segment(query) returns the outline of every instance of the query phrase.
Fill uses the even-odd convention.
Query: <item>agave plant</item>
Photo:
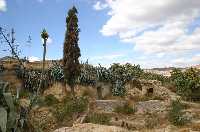
[[[1,116],[0,121],[0,130],[3,132],[12,131],[16,129],[17,115],[13,101],[13,98],[10,92],[6,92],[6,91],[8,84],[4,82],[0,82],[0,118]]]

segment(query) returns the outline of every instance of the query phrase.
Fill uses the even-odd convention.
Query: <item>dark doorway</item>
[[[153,88],[149,88],[148,90],[147,88],[147,95],[152,95],[153,93]]]

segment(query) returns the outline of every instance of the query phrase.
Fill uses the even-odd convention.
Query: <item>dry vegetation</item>
[[[81,97],[87,98],[89,105],[90,111],[87,115],[83,122],[84,123],[90,123],[121,127],[122,127],[128,131],[139,130],[142,132],[144,131],[148,131],[165,130],[170,132],[173,131],[185,131],[189,130],[200,131],[200,123],[198,122],[200,118],[198,115],[200,106],[195,103],[196,107],[187,105],[192,103],[187,103],[186,107],[180,109],[186,109],[183,111],[190,111],[193,115],[191,124],[190,121],[184,125],[181,123],[179,127],[176,127],[170,123],[168,112],[172,108],[177,106],[169,106],[170,97],[167,100],[158,94],[154,95],[145,94],[139,91],[136,95],[126,95],[123,97],[112,96],[111,92],[103,98],[108,101],[111,100],[116,100],[125,101],[125,105],[116,106],[112,112],[103,112],[98,108],[96,106],[110,108],[105,104],[95,104],[96,107],[92,107],[92,104],[96,103],[97,93],[96,88],[92,86],[84,86],[78,85],[75,87],[77,98],[83,98]],[[70,104],[71,97],[70,93],[70,89],[71,88],[67,87],[67,93],[65,87],[61,82],[55,82],[53,85],[46,89],[40,97],[37,104],[33,108],[30,113],[30,121],[34,128],[46,132],[51,131],[63,127],[70,127],[81,117],[87,113],[88,109],[86,104],[82,104],[79,100],[76,104],[75,102]],[[153,113],[150,111],[138,114],[137,106],[138,102],[146,102],[150,100],[157,100],[165,102],[167,108],[162,113],[152,111]],[[11,66],[5,65],[6,70],[0,75],[1,79],[9,82],[12,86],[13,91],[15,91],[17,87],[21,86],[21,80],[17,78]],[[126,88],[131,91],[135,93],[134,89],[137,91],[136,85],[127,85]],[[141,85],[143,89],[149,86],[156,85],[153,87],[155,91],[155,87],[159,84],[145,85],[145,83]],[[177,115],[176,110],[170,112],[176,112],[172,114]],[[25,100],[28,99],[24,95]],[[33,66],[35,64],[29,63]],[[157,107],[160,109],[161,105]],[[102,125],[102,129],[108,129],[104,128]],[[174,121],[173,117],[170,118]],[[186,115],[190,117],[192,115]],[[24,101],[23,99],[21,106]]]

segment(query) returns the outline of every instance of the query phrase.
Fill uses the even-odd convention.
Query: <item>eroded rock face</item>
[[[162,112],[166,111],[167,107],[166,103],[164,101],[156,100],[148,100],[150,101],[139,102],[135,104],[135,107],[137,111],[136,113],[139,114],[154,113]]]
[[[130,82],[126,85],[127,95],[128,98],[132,98],[134,99],[136,97],[144,97],[146,96],[157,97],[163,100],[176,100],[180,98],[181,97],[172,92],[168,89],[166,87],[162,86],[161,82],[160,82],[156,80],[138,80],[139,83],[140,81],[140,87],[142,88],[138,88],[138,86],[131,82]]]
[[[127,130],[120,127],[112,126],[99,125],[97,124],[85,123],[87,124],[78,124],[72,127],[67,127],[58,129],[53,132],[131,132]]]

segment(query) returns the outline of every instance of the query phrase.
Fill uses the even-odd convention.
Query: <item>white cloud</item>
[[[195,55],[190,58],[185,58],[183,57],[172,60],[172,62],[176,65],[181,66],[185,65],[183,66],[190,66],[194,65],[192,66],[199,64],[200,64],[200,55],[198,54],[196,55]]]
[[[105,61],[111,61],[111,60],[119,58],[125,56],[122,54],[111,54],[109,55],[95,56],[89,58],[89,61],[96,61],[96,62],[104,60]]]
[[[101,33],[105,36],[113,36],[117,35],[122,42],[126,42],[134,44],[134,50],[142,56],[133,61],[128,60],[133,63],[138,63],[145,67],[154,67],[183,66],[194,65],[200,63],[200,56],[194,54],[195,52],[200,50],[200,27],[197,27],[194,32],[188,35],[188,27],[196,18],[200,16],[200,1],[196,0],[156,0],[152,1],[130,0],[105,0],[100,4],[107,4],[107,7],[109,10],[108,14],[110,18],[101,29]],[[186,56],[190,54],[190,57]]]
[[[104,4],[99,1],[97,1],[95,5],[92,7],[96,10],[102,10],[108,7],[108,5],[106,4]]]
[[[45,0],[36,0],[41,3]]]
[[[48,44],[52,44],[53,42],[52,38],[48,38],[47,43]]]
[[[105,24],[100,31],[104,36],[112,36],[117,35],[122,41],[134,44],[134,50],[140,52],[144,54],[150,54],[157,55],[158,58],[161,58],[167,55],[174,54],[174,53],[179,54],[187,52],[192,52],[195,50],[200,50],[200,26],[191,34],[187,34],[188,25],[200,16],[200,0],[154,0],[153,2],[149,0],[104,0],[102,4],[107,4],[109,10],[108,14],[110,18]]]
[[[41,61],[40,60],[39,58],[34,56],[29,56],[31,57],[28,57],[29,62]]]
[[[129,32],[135,32],[140,31],[145,28],[146,28],[160,24],[164,24],[167,22],[182,21],[186,21],[196,16],[199,9],[198,9],[200,5],[200,1],[196,0],[154,0],[154,2],[150,1],[138,0],[105,0],[105,2],[108,6],[110,9],[109,13],[108,13],[111,17],[104,26],[101,31],[104,35],[108,35],[123,34]]]
[[[182,29],[177,26],[177,24],[174,28],[170,23],[171,26],[168,27],[167,23],[166,25],[159,29],[160,30],[154,31],[144,32],[144,34],[138,37],[133,38],[133,41],[131,42],[135,42],[135,46],[134,49],[146,53],[161,53],[170,54],[173,52],[193,52],[191,51],[196,50],[200,49],[200,40],[199,42],[200,36],[200,28],[197,28],[193,33],[189,35],[184,32],[184,28]]]
[[[47,44],[52,44],[53,43],[53,39],[49,37],[47,41]],[[44,41],[45,40],[41,39],[42,43],[44,43]]]
[[[89,63],[95,66],[99,65],[99,62],[102,66],[107,67],[111,66],[110,65],[110,64],[115,63],[121,63],[124,58],[125,54],[117,53],[112,53],[114,54],[100,55],[96,56],[92,56],[88,58],[82,58],[83,62],[87,60],[89,61]]]
[[[6,5],[7,7],[6,2],[5,0],[0,0],[0,11],[6,11],[7,9]]]

